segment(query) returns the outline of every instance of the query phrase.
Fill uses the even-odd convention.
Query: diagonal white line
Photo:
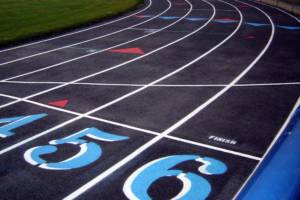
[[[156,84],[154,85],[149,86],[151,87],[225,87],[229,85],[227,84]],[[234,87],[248,87],[267,86],[274,86],[295,85],[300,85],[300,82],[275,82],[271,83],[253,83],[235,84]],[[78,83],[73,83],[70,85],[81,85],[102,86],[115,86],[134,87],[142,87],[148,85],[146,84],[137,84],[117,83],[98,83],[80,82]],[[30,81],[4,81],[4,83],[28,84],[54,84],[59,85],[64,84],[69,82],[56,82]]]

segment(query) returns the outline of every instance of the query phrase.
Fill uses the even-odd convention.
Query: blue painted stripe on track
[[[283,133],[273,147],[253,176],[237,198],[239,200],[245,200],[264,199],[273,200],[286,199],[293,200],[300,199],[300,153],[300,107],[299,105],[296,111],[285,129]]]
[[[276,25],[277,29],[278,28],[289,30],[300,30],[300,26],[292,26]],[[239,21],[237,20],[231,20],[225,19],[227,20],[221,19],[216,19],[212,21],[214,22],[226,24],[231,23],[236,23]],[[247,22],[243,23],[252,26],[259,27],[270,26],[270,24],[261,23],[251,22]],[[208,18],[196,17],[188,17],[184,19],[190,21],[206,21],[207,19]],[[180,17],[174,16],[162,16],[158,19],[169,20],[177,19]],[[142,15],[138,17],[147,18],[153,17],[150,15]]]

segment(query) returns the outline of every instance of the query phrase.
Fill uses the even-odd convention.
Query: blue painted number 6
[[[54,140],[49,142],[50,145],[40,146],[32,148],[26,151],[24,155],[25,160],[29,163],[37,166],[44,169],[53,170],[65,170],[74,169],[78,168],[83,167],[92,163],[101,157],[102,153],[101,147],[97,143],[91,142],[81,138],[86,137],[91,138],[96,140],[108,142],[112,142],[124,140],[128,139],[128,137],[116,135],[104,132],[96,128],[88,128],[69,136],[58,140]],[[42,155],[49,154],[53,153],[57,151],[57,145],[70,144],[75,145],[80,147],[80,151],[72,157],[60,162],[49,163],[41,157]]]
[[[211,186],[209,182],[204,178],[197,174],[189,172],[185,174],[183,171],[170,169],[183,162],[189,161],[193,161],[198,162],[202,164],[198,169],[200,173],[208,175],[216,175],[225,173],[227,169],[226,165],[222,162],[212,158],[208,157],[201,157],[197,155],[176,155],[174,156],[170,156],[158,159],[144,165],[134,172],[126,181],[124,185],[123,190],[128,199],[133,200],[151,200],[151,198],[147,192],[150,187],[154,182],[163,177],[167,177],[174,176],[178,178],[183,184],[182,190],[172,199],[181,200],[201,200],[207,198],[211,190]]]

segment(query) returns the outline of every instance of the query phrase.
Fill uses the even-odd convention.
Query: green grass
[[[81,25],[93,21],[116,15],[133,8],[143,1],[141,0],[0,0],[0,45],[4,45],[26,39],[32,37],[60,30],[63,30]]]

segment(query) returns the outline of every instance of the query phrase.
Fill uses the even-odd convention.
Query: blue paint
[[[289,30],[300,30],[300,27],[298,26],[283,26],[279,25],[276,27]]]
[[[289,199],[293,200],[300,199],[300,155],[300,106],[295,113],[287,128],[285,129],[283,133],[266,158],[256,172],[253,177],[246,186],[237,199],[242,200],[265,199],[272,200],[285,199]]]
[[[33,165],[36,165],[41,168],[51,170],[67,170],[79,168],[86,166],[94,162],[100,158],[102,154],[101,146],[93,142],[90,142],[86,139],[82,138],[88,138],[96,140],[108,142],[112,142],[124,140],[128,140],[128,137],[121,136],[108,133],[100,130],[96,128],[88,128],[69,136],[62,139],[50,141],[48,145],[35,147],[30,149],[25,152],[24,157],[27,162]],[[60,162],[48,162],[42,158],[43,155],[55,153],[58,150],[57,145],[63,145],[68,144],[79,146],[80,150],[77,154],[71,157]]]
[[[43,113],[44,114],[40,114],[25,116],[20,116],[8,118],[4,118],[0,119],[0,124],[7,123],[9,123],[0,127],[0,138],[5,138],[11,136],[15,134],[12,130],[20,127],[38,120],[47,116],[47,114]]]
[[[161,16],[160,19],[168,20],[179,19],[179,17],[175,16]]]
[[[257,27],[265,26],[269,26],[270,24],[259,23],[247,22],[245,24]]]
[[[239,22],[236,20],[225,20],[219,19],[221,20],[213,20],[214,22],[226,24]]]
[[[203,21],[208,19],[206,18],[193,17],[190,17],[186,18],[187,20],[192,21]]]
[[[223,19],[215,19],[214,22],[224,24],[237,23],[238,21],[239,20]],[[300,30],[300,26],[290,26],[276,25],[277,28],[279,28],[287,30]],[[258,27],[270,26],[270,24],[261,23],[249,22],[247,22],[243,23],[251,26]],[[188,17],[184,19],[190,21],[194,22],[199,21],[203,21],[208,20],[207,18],[195,17]],[[179,19],[181,17],[173,16],[161,16],[160,19],[167,20]],[[143,15],[139,17],[148,17],[146,18],[153,17],[150,15]]]
[[[151,198],[147,192],[153,183],[161,178],[166,177],[176,177],[183,182],[185,189],[185,193],[180,195],[182,196],[175,199],[186,200],[203,200],[207,198],[211,191],[211,185],[206,179],[199,175],[194,173],[189,172],[185,173],[184,171],[180,170],[174,169],[178,164],[189,161],[199,162],[203,164],[199,168],[199,172],[208,175],[216,175],[225,173],[228,170],[225,164],[213,158],[207,157],[202,158],[197,155],[174,155],[155,160],[143,166],[129,177],[125,183],[123,190],[126,196],[130,199],[136,199],[151,200]],[[184,184],[187,182],[191,183],[188,185]]]

